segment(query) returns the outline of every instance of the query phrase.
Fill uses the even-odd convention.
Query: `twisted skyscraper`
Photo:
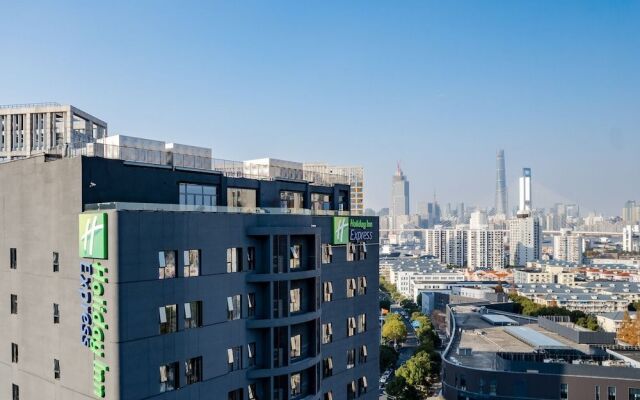
[[[505,172],[504,150],[499,150],[497,153],[497,164],[496,187],[495,204],[496,214],[502,214],[508,217],[507,190]]]

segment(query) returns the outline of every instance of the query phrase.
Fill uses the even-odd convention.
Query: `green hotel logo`
[[[337,245],[346,244],[349,240],[349,217],[333,217],[333,244]]]
[[[79,255],[81,258],[98,259],[107,259],[108,255],[107,242],[107,213],[88,213],[79,215]]]

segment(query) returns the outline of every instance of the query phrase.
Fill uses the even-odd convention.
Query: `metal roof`
[[[521,326],[510,326],[503,329],[506,331],[506,332],[537,350],[544,349],[569,349],[572,348],[544,334],[527,327]]]
[[[518,322],[506,316],[497,314],[483,314],[482,313],[481,318],[490,323],[493,325],[519,325]]]

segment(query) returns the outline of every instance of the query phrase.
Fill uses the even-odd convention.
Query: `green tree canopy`
[[[385,320],[382,330],[382,336],[387,340],[396,342],[405,340],[407,336],[407,329],[403,321],[395,314],[389,314]]]
[[[417,353],[396,371],[396,375],[404,378],[408,385],[412,385],[427,386],[429,376],[431,373],[431,360],[430,355],[426,352],[422,351]]]

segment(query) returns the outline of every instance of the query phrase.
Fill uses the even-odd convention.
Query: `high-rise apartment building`
[[[83,148],[86,143],[92,143],[107,135],[107,123],[87,113],[72,106],[55,103],[38,103],[34,104],[0,105],[0,162],[28,157],[35,154],[49,153],[47,154],[65,155],[74,149]]]
[[[624,252],[640,252],[640,225],[628,225],[623,228],[622,248]]]
[[[640,205],[635,201],[630,200],[625,203],[622,212],[622,216],[623,222],[627,224],[632,225],[640,223]]]
[[[425,230],[425,249],[427,254],[433,256],[438,259],[441,263],[449,265],[464,266],[466,262],[467,232],[462,229],[448,229],[436,228]]]
[[[399,216],[406,216],[410,214],[409,182],[398,164],[396,172],[392,179],[392,185],[391,202],[390,215],[396,228],[399,226],[395,221]]]
[[[0,351],[0,399],[58,399],[261,399],[377,399],[379,330],[378,325],[378,219],[340,212],[339,196],[350,191],[345,184],[317,185],[301,180],[235,177],[234,173],[85,156],[64,158],[35,156],[26,159],[0,164],[0,187],[12,189],[0,191],[0,254],[5,255],[0,263],[0,344],[15,351]],[[328,196],[328,209],[311,210],[313,195]]]
[[[510,265],[517,266],[524,266],[527,262],[537,260],[541,257],[542,236],[541,225],[538,217],[532,214],[531,171],[529,168],[523,168],[523,174],[519,180],[519,207],[516,217],[508,221],[509,232],[510,258]]]
[[[467,232],[468,237],[467,244],[467,267],[470,269],[484,268],[501,269],[505,267],[505,245],[504,243],[506,234],[503,230],[471,229]]]
[[[504,150],[500,149],[497,153],[496,162],[496,183],[495,206],[496,214],[500,214],[504,215],[508,218],[508,195],[506,181]]]
[[[560,235],[554,236],[554,259],[582,264],[584,247],[584,239],[580,236],[575,234],[569,229],[561,229]]]

